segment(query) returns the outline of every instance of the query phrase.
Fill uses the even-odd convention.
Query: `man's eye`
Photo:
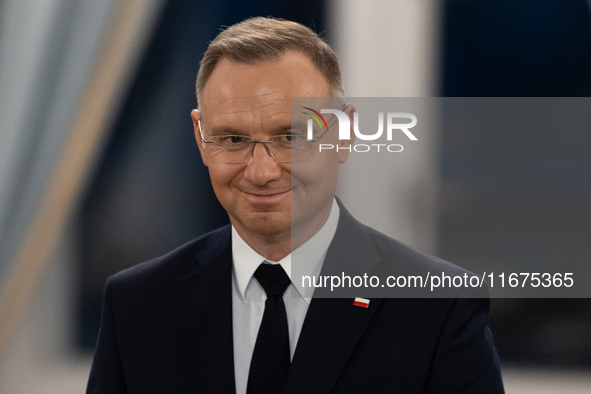
[[[299,142],[301,137],[297,134],[285,134],[276,137],[276,141],[281,144],[287,145]]]
[[[222,143],[229,144],[236,144],[241,143],[246,141],[246,138],[241,136],[231,135],[233,136],[227,136],[221,137],[221,139]]]
[[[291,142],[298,141],[301,137],[301,135],[295,134],[286,134],[284,137],[286,140]]]
[[[305,140],[305,136],[301,134],[297,133],[290,133],[277,136],[275,140],[277,144],[281,147],[292,148],[300,146]]]
[[[217,141],[223,148],[230,149],[240,149],[246,146],[249,140],[248,137],[237,135],[230,135],[226,136],[218,136]]]
[[[228,136],[220,136],[219,139],[220,144],[224,145],[225,146],[230,145],[234,145],[246,143],[248,140],[248,138],[243,136],[235,135],[230,135]]]

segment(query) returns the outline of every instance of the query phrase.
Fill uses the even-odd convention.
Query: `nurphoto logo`
[[[314,141],[319,140],[315,136],[324,134],[329,128],[328,124],[322,114],[335,114],[338,120],[339,140],[347,140],[351,139],[351,128],[349,116],[341,110],[331,109],[321,109],[319,112],[309,107],[301,107],[310,112],[302,112],[312,118],[307,120],[307,141]],[[391,142],[396,132],[401,132],[413,142],[419,139],[409,130],[417,125],[417,118],[414,114],[403,112],[387,112],[386,117],[386,140]],[[373,144],[356,144],[346,147],[341,147],[330,144],[319,144],[319,151],[335,149],[338,151],[344,149],[357,152],[368,152],[372,150],[394,152],[402,152],[403,146],[399,144],[371,143]],[[359,114],[354,111],[353,118],[353,129],[356,139],[364,141],[375,141],[381,138],[384,133],[384,112],[378,112],[378,130],[372,134],[363,134],[359,129]]]

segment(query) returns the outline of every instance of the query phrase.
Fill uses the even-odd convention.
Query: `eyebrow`
[[[249,136],[250,134],[239,129],[230,126],[226,126],[220,125],[221,126],[216,126],[209,129],[205,126],[204,128],[210,136],[225,135],[240,135]],[[278,135],[284,133],[284,132],[292,129],[291,123],[285,124],[274,128],[274,131],[269,135]]]
[[[228,126],[217,126],[210,129],[209,130],[206,126],[205,129],[211,136],[218,135],[248,135],[248,134],[238,129]]]

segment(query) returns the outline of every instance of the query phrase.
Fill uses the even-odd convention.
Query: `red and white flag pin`
[[[354,301],[353,305],[356,306],[367,308],[368,308],[370,300],[358,297],[356,297]]]

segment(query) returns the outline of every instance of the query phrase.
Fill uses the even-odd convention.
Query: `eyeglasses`
[[[256,144],[260,143],[264,146],[266,153],[279,163],[288,163],[306,160],[318,152],[317,143],[336,122],[331,123],[327,128],[319,128],[313,132],[314,139],[306,139],[307,134],[305,130],[291,130],[288,133],[270,136],[265,140],[253,140],[249,135],[218,135],[205,138],[204,133],[204,129],[199,118],[198,123],[201,137],[203,142],[208,144],[212,144],[220,150],[216,153],[223,162],[234,164],[242,164],[248,161],[249,157],[253,155]]]

